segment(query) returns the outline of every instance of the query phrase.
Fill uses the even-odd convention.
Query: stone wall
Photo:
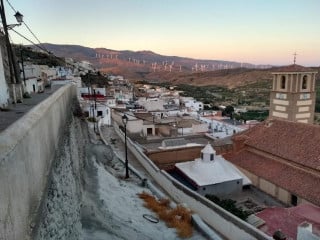
[[[83,163],[85,147],[86,145],[84,140],[83,129],[86,130],[81,124],[79,119],[73,118],[71,122],[69,123],[63,136],[63,140],[59,145],[56,156],[53,162],[53,166],[50,174],[46,196],[43,197],[43,203],[39,215],[40,222],[37,225],[32,235],[32,239],[39,240],[48,240],[61,239],[76,240],[81,239],[81,216],[80,212],[81,200],[81,174],[83,167]]]

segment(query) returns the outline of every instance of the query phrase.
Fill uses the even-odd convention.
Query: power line
[[[53,54],[50,52],[46,49],[33,42],[33,41],[24,36],[20,33],[13,29],[10,29],[21,37],[23,38],[37,47],[42,50],[49,54]]]
[[[23,21],[24,26],[25,25],[32,35],[33,35],[40,45],[42,45],[40,41],[37,37],[31,30],[27,24]]]
[[[23,23],[29,31],[38,42],[40,46],[41,44],[42,46],[42,44],[38,38],[33,32],[24,20]],[[15,9],[9,1],[10,0],[6,0],[6,1],[14,12],[17,13],[16,9]],[[46,49],[44,48],[46,47],[41,46],[42,50],[47,51],[45,52],[50,52]],[[28,41],[30,42],[29,39]]]
[[[7,0],[6,1],[15,13],[17,12],[10,2]]]

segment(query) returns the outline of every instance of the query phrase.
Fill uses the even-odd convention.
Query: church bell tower
[[[300,122],[313,124],[314,118],[315,102],[316,98],[315,85],[315,77],[318,71],[295,64],[283,67],[281,67],[272,73],[273,77],[273,82],[270,97],[270,103],[269,118],[273,118],[287,120],[295,122]]]

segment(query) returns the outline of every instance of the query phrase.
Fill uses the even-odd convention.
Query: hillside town
[[[127,77],[125,72],[117,74],[112,71],[103,71],[96,65],[87,60],[57,57],[53,53],[35,46],[12,45],[9,40],[2,2],[0,10],[3,28],[0,35],[0,240],[33,239],[38,240],[75,239],[219,239],[320,240],[320,125],[315,124],[319,73],[316,68],[307,67],[297,64],[295,52],[293,64],[271,68],[268,78],[270,87],[262,94],[255,89],[250,93],[259,96],[249,107],[246,101],[232,101],[232,95],[226,99],[219,93],[209,93],[213,100],[209,102],[202,101],[182,90],[178,85],[142,79],[135,81]],[[255,66],[247,63],[218,63],[214,65],[209,60],[197,65],[187,58],[193,81],[198,73]],[[164,62],[152,62],[148,73],[182,71],[184,67]],[[109,61],[110,66],[121,58],[110,50],[99,49],[92,57],[93,61]],[[147,61],[126,56],[126,64],[131,67],[135,64],[147,65]],[[240,117],[254,108],[260,114],[258,118]],[[269,100],[262,99],[266,91],[269,95]],[[263,71],[271,65],[259,65]],[[151,57],[150,52],[143,51],[144,56]],[[249,93],[241,90],[241,97]],[[15,18],[24,17],[16,12]],[[265,118],[261,113],[269,113]]]
[[[218,110],[204,110],[204,103],[191,97],[181,96],[181,92],[173,86],[169,88],[146,84],[134,84],[121,75],[104,75],[107,84],[92,83],[90,77],[99,74],[89,62],[75,62],[71,59],[66,59],[67,65],[52,67],[25,62],[21,65],[21,83],[9,84],[5,77],[5,65],[2,65],[1,92],[1,107],[2,111],[14,104],[21,104],[24,100],[64,85],[75,85],[77,89],[77,97],[84,116],[98,135],[100,129],[112,127],[120,130],[119,134],[125,132],[133,148],[139,149],[140,153],[158,169],[165,172],[165,176],[178,183],[186,192],[193,191],[192,196],[200,196],[210,199],[215,199],[215,205],[229,199],[242,215],[233,216],[230,221],[244,221],[275,239],[318,239],[320,231],[320,191],[315,186],[320,183],[318,142],[320,134],[320,126],[313,125],[315,96],[315,71],[295,64],[278,69],[273,74],[273,85],[270,95],[270,105],[269,118],[263,122],[254,120],[240,121],[224,114],[226,106],[220,106]],[[117,141],[111,137],[106,140],[113,144]],[[234,112],[245,110],[235,107]]]

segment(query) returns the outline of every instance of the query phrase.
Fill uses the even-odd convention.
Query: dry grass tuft
[[[193,230],[191,222],[191,211],[181,206],[178,206],[172,210],[169,206],[170,201],[167,199],[162,199],[158,200],[153,196],[145,192],[143,192],[138,194],[139,197],[144,200],[145,203],[144,206],[154,211],[158,216],[161,220],[165,221],[167,226],[171,228],[176,228],[179,236],[183,238],[191,237],[193,233]]]

